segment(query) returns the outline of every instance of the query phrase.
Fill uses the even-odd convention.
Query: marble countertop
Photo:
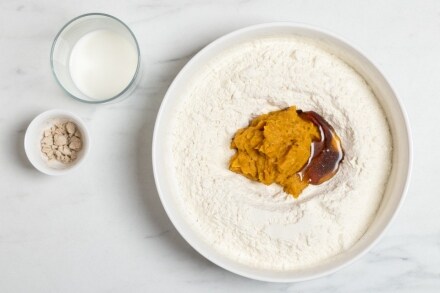
[[[440,2],[436,1],[196,1],[111,0],[44,1],[7,0],[0,3],[0,112],[0,292],[337,292],[440,292],[440,193],[435,186],[440,164],[440,153],[435,150],[440,143],[438,133],[440,101]],[[409,113],[414,139],[414,170],[408,196],[402,209],[383,239],[366,255],[355,263],[332,275],[316,280],[293,284],[272,284],[246,279],[219,268],[195,252],[177,233],[161,206],[154,183],[151,164],[151,139],[156,113],[166,90],[179,70],[202,47],[223,34],[248,25],[273,21],[291,21],[307,23],[333,31],[351,41],[376,63],[397,89]],[[59,28],[73,17],[87,12],[105,12],[116,16],[128,23],[138,37],[143,57],[143,79],[133,95],[120,103],[97,106],[82,104],[67,97],[56,84],[50,72],[49,54],[52,41]],[[41,174],[32,167],[24,154],[23,139],[26,127],[37,114],[51,108],[65,109],[80,115],[89,126],[93,139],[93,149],[82,167],[67,176],[52,177]]]

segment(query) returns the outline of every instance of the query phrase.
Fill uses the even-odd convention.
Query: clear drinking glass
[[[77,17],[68,22],[60,31],[55,38],[52,46],[50,59],[52,70],[56,80],[68,95],[77,100],[87,103],[95,104],[104,103],[117,100],[121,100],[129,96],[136,86],[140,78],[141,60],[139,45],[133,33],[126,24],[113,16],[101,13],[89,13]],[[102,29],[109,30],[119,34],[128,40],[137,51],[137,68],[129,84],[118,94],[112,97],[105,99],[97,99],[87,96],[78,89],[72,79],[69,68],[69,61],[72,50],[78,40],[88,33]]]

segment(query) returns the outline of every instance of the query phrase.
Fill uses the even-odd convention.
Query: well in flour
[[[223,255],[240,263],[257,268],[276,270],[298,270],[319,264],[353,246],[366,231],[374,218],[386,186],[391,165],[391,137],[384,113],[374,94],[363,78],[350,66],[312,41],[298,37],[280,36],[249,41],[232,48],[209,62],[194,78],[176,112],[168,139],[172,148],[173,161],[172,172],[176,176],[179,187],[179,195],[176,199],[186,219],[206,242]],[[268,186],[251,181],[228,170],[229,159],[234,153],[228,146],[236,130],[247,126],[253,117],[290,106],[295,105],[300,109],[312,110],[325,117],[338,133],[344,147],[345,157],[340,169],[333,179],[321,185],[308,187],[297,200],[285,193],[280,186],[273,184]]]

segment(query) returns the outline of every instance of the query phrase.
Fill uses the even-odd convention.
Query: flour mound
[[[186,219],[201,238],[223,255],[238,262],[252,267],[273,270],[297,270],[316,265],[350,248],[365,233],[373,219],[380,204],[390,171],[392,146],[391,137],[384,113],[369,86],[357,72],[339,58],[329,53],[312,41],[295,37],[278,37],[254,40],[236,46],[216,57],[197,74],[182,99],[172,123],[172,129],[169,135],[174,164],[173,171],[179,186],[179,193],[176,199]],[[229,148],[233,136],[237,129],[246,127],[251,119],[259,115],[287,107],[293,105],[305,111],[314,111],[326,118],[340,136],[346,155],[337,174],[330,180],[318,186],[309,186],[297,200],[284,192],[280,186],[273,184],[269,186],[249,180],[228,170],[229,159],[235,152]]]

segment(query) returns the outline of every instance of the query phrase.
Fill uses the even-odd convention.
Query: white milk
[[[137,50],[128,40],[118,33],[108,30],[96,30],[85,35],[76,43],[72,50],[69,63],[72,80],[80,91],[91,98],[99,100],[107,99],[115,96],[123,91],[128,85],[135,74],[138,60]]]

